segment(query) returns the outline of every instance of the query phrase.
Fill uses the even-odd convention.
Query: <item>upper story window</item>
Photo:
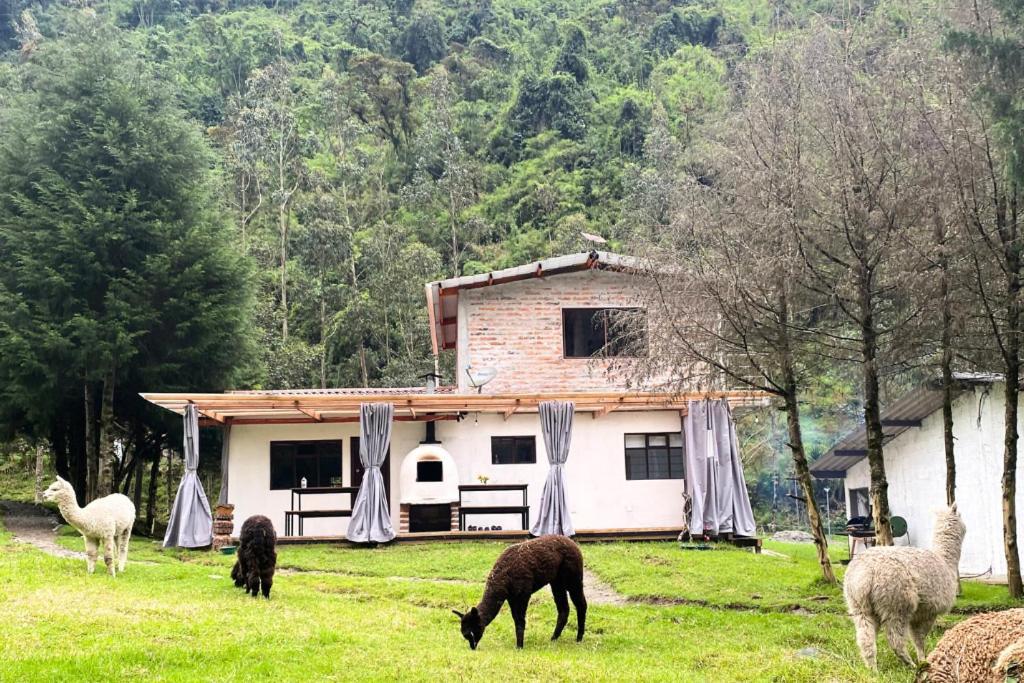
[[[536,438],[532,436],[497,436],[491,437],[492,453],[492,464],[531,464],[536,463]]]
[[[625,434],[625,459],[627,480],[653,479],[683,479],[683,446],[681,433],[646,434]]]
[[[643,338],[644,330],[639,330],[639,336],[632,334],[624,336],[617,327],[616,314],[635,312],[642,310],[635,308],[564,308],[563,313],[563,340],[564,356],[568,358],[588,358],[598,356],[635,356],[639,340]]]
[[[295,488],[300,487],[302,478],[306,478],[308,487],[326,487],[340,481],[342,474],[342,442],[337,440],[328,441],[276,441],[270,443],[270,488],[274,490]]]

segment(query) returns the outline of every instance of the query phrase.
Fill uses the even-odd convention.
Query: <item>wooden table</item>
[[[291,536],[295,526],[294,519],[298,519],[298,535],[303,536],[303,522],[305,518],[350,517],[352,513],[352,505],[360,487],[323,487],[291,488],[291,509],[285,512],[285,536]],[[327,494],[350,494],[349,509],[322,509],[302,510],[302,495],[325,495]]]
[[[522,530],[529,530],[529,514],[527,484],[470,484],[459,486],[459,530],[464,532],[466,525],[466,516],[474,514],[517,514],[521,515]],[[462,501],[463,493],[474,492],[495,492],[498,491],[522,491],[522,505],[506,505],[502,506],[488,505],[477,505],[465,506]]]

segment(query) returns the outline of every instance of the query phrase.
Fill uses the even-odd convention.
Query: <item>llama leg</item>
[[[119,544],[119,554],[118,571],[122,573],[125,571],[126,563],[127,563],[128,549],[131,533],[131,529],[129,528],[122,533]]]
[[[908,626],[906,622],[896,619],[890,619],[883,623],[883,627],[890,646],[902,662],[913,668],[914,664],[907,652],[906,645]]]
[[[866,666],[870,669],[877,669],[876,656],[876,641],[878,624],[876,620],[871,616],[863,614],[853,614],[852,617],[855,627],[857,644]]]
[[[85,542],[87,565],[88,574],[94,573],[98,552],[98,540],[93,538],[84,537]]]
[[[115,555],[115,545],[113,536],[109,536],[104,539],[104,559],[108,573],[112,576],[116,576]]]
[[[521,650],[524,646],[524,641],[526,622],[526,613],[529,600],[529,595],[525,599],[521,597],[517,597],[508,601],[511,613],[515,624],[516,634],[517,648]]]
[[[923,662],[926,658],[926,639],[935,621],[934,617],[915,619],[910,625],[912,641],[915,649],[918,661]]]
[[[587,602],[583,591],[582,576],[577,583],[569,587],[569,595],[575,608],[577,617],[577,642],[582,641],[584,635],[587,607]]]
[[[568,594],[566,588],[560,582],[552,582],[551,588],[557,611],[557,619],[555,629],[551,640],[557,640],[560,636],[567,622],[569,613],[569,607]]]
[[[262,595],[269,600],[273,579],[273,570],[262,573],[260,577]]]

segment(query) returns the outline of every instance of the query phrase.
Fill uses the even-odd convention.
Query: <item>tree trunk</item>
[[[51,428],[52,438],[52,445],[54,453],[54,465],[56,474],[68,481],[73,481],[69,460],[68,441],[68,426],[66,421],[62,416],[55,419]]]
[[[947,273],[943,272],[943,278],[941,286],[943,301],[942,357],[941,364],[943,401],[942,406],[945,461],[946,465],[946,497],[948,505],[952,505],[956,499],[956,475],[955,448],[953,430],[953,396],[954,384],[952,368],[953,355],[952,340],[952,326],[951,303],[948,297]]]
[[[136,454],[134,465],[134,483],[132,491],[133,501],[136,511],[137,518],[141,510],[142,494],[144,467],[144,460],[143,456],[145,449],[139,449]]]
[[[880,413],[880,397],[877,361],[877,332],[874,325],[873,312],[870,289],[871,283],[869,274],[863,271],[860,275],[860,296],[863,373],[865,425],[870,476],[870,490],[877,545],[892,545],[892,539],[883,448],[883,432]]]
[[[953,344],[953,321],[950,285],[950,271],[946,231],[941,212],[937,207],[933,207],[933,214],[935,223],[934,240],[938,248],[938,263],[940,275],[939,292],[942,308],[941,349],[940,367],[943,398],[942,403],[944,450],[946,469],[946,493],[947,505],[952,505],[956,499],[956,475],[955,448],[953,430],[953,375],[952,366],[954,353]]]
[[[167,498],[167,515],[169,517],[174,501],[173,479],[174,461],[174,455],[172,450],[168,449],[167,454],[166,490]]]
[[[779,346],[783,379],[785,407],[787,414],[788,439],[794,464],[795,474],[802,491],[809,523],[816,547],[817,555],[823,578],[829,584],[834,586],[837,582],[828,553],[828,540],[814,494],[812,482],[802,435],[798,399],[798,388],[793,363],[789,332],[789,311],[785,283],[780,283],[779,309],[782,324],[779,325]]]
[[[159,469],[161,457],[161,453],[158,449],[154,456],[150,471],[146,517],[145,525],[148,532],[152,535],[154,530],[159,476]]]
[[[1017,539],[1016,504],[1016,479],[1018,436],[1018,413],[1020,362],[1020,308],[1018,299],[1020,294],[1019,259],[1016,254],[1017,245],[1013,244],[1006,248],[1013,253],[1007,259],[1008,263],[1009,279],[1007,287],[1007,300],[1005,347],[1005,406],[1004,457],[1002,481],[1003,524],[1008,586],[1010,597],[1017,599],[1024,597]]]
[[[87,488],[84,499],[89,502],[97,497],[99,464],[98,459],[98,446],[96,438],[96,428],[94,387],[87,381],[84,386],[85,443],[87,480]]]
[[[114,490],[114,465],[116,456],[115,447],[113,413],[113,403],[115,379],[115,372],[112,367],[106,374],[103,385],[100,421],[100,434],[98,496],[110,495]]]
[[[36,447],[36,451],[34,469],[34,482],[35,486],[34,495],[34,500],[37,504],[42,502],[44,466],[46,449],[44,444],[41,441]]]
[[[812,533],[816,547],[818,559],[824,580],[830,584],[836,584],[836,578],[832,568],[828,553],[828,541],[818,506],[814,497],[812,481],[806,456],[799,419],[799,410],[795,384],[788,381],[785,399],[789,444],[794,464],[795,474],[802,491]]]
[[[320,360],[320,371],[321,389],[327,389],[327,376],[326,372],[327,362],[327,324],[326,303],[325,284],[326,276],[321,273],[320,317],[320,343],[321,347]]]
[[[87,502],[86,497],[88,492],[87,451],[87,440],[85,434],[85,418],[84,411],[78,410],[71,410],[68,414],[71,419],[68,435],[68,446],[70,462],[69,467],[72,477],[68,479],[74,484],[78,504],[83,507]]]

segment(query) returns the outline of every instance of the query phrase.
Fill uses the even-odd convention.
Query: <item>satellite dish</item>
[[[482,389],[482,387],[495,378],[498,373],[497,369],[492,367],[487,367],[475,369],[470,366],[466,368],[466,373],[471,386],[478,389],[478,394]]]
[[[598,235],[585,232],[581,230],[580,234],[584,239],[593,243],[600,244],[607,244],[607,240],[602,237]]]

